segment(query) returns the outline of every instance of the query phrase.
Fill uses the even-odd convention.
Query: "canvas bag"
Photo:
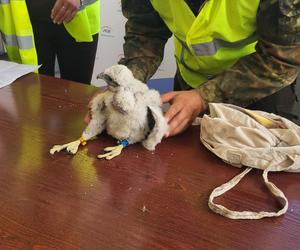
[[[201,120],[200,125],[201,129],[200,138],[203,144],[211,151],[226,162],[236,167],[247,166],[245,170],[226,183],[214,189],[209,198],[208,205],[215,212],[231,219],[256,219],[279,216],[287,212],[288,205],[288,201],[283,192],[268,180],[268,172],[272,171],[276,172],[281,171],[296,172],[300,172],[300,127],[285,118],[272,114],[261,111],[252,111],[236,106],[230,104],[216,103],[209,103],[210,114],[204,116]],[[269,190],[282,204],[283,208],[276,212],[267,212],[263,211],[259,212],[247,211],[233,211],[221,205],[214,203],[214,198],[223,194],[234,187],[252,168],[263,169],[263,178],[266,185]]]

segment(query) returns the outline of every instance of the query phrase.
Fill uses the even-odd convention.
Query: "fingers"
[[[194,115],[193,111],[183,105],[177,104],[178,103],[171,105],[169,109],[165,115],[165,117],[169,124],[168,132],[166,133],[165,137],[173,136],[183,131],[191,124],[192,120],[194,120]]]
[[[54,23],[59,23],[59,21],[63,14],[65,10],[65,9],[64,5],[63,0],[57,0],[52,10],[51,11],[51,17]]]
[[[76,14],[78,10],[80,5],[79,0],[57,0],[51,12],[51,17],[54,23],[60,24],[64,22],[68,22],[71,21]]]
[[[90,120],[91,122],[92,117],[91,112],[92,106],[92,102],[93,98],[89,101],[88,106],[88,112],[85,114],[84,121],[86,124],[89,124]]]
[[[192,123],[199,113],[203,112],[205,108],[204,102],[202,98],[198,92],[194,90],[188,90],[190,91],[171,92],[161,96],[161,100],[171,103],[171,105],[165,114],[165,119],[167,120],[169,127],[168,131],[165,136],[166,137],[175,135],[183,131]]]
[[[70,8],[66,8],[64,5],[61,10],[65,10],[64,11],[64,12],[62,11],[62,15],[58,17],[58,24],[60,24],[67,20],[71,20],[71,13],[73,13],[73,12]]]
[[[161,95],[161,99],[162,103],[170,102],[178,93],[177,91],[171,91],[173,92],[169,92]]]
[[[87,125],[88,124],[92,118],[92,106],[93,102],[95,99],[96,98],[103,94],[103,92],[99,92],[101,93],[97,93],[93,95],[88,104],[88,112],[85,114],[84,121]]]
[[[84,118],[84,122],[87,124],[89,123],[91,119],[91,116],[90,109],[86,114]]]
[[[72,12],[69,12],[71,13],[67,16],[66,16],[64,21],[67,23],[70,22],[77,13],[78,10],[77,9]]]
[[[173,118],[169,124],[169,128],[167,133],[166,133],[165,137],[168,137],[173,136],[180,133],[186,129],[190,124],[190,119],[187,117],[185,115],[182,111],[181,113],[179,113]]]
[[[166,112],[164,116],[165,116],[166,121],[169,122],[180,112],[182,108],[180,103],[176,103],[172,104]]]

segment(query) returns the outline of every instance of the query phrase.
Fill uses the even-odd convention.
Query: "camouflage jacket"
[[[261,0],[256,20],[258,40],[256,48],[256,52],[241,59],[232,67],[219,75],[200,86],[198,90],[202,97],[208,102],[223,102],[232,103],[241,106],[246,106],[262,98],[271,94],[292,83],[296,78],[298,74],[300,63],[300,0]],[[155,73],[161,62],[164,54],[164,48],[165,44],[172,34],[158,14],[153,8],[149,0],[121,0],[123,15],[127,18],[124,48],[124,58],[120,59],[120,63],[127,65],[133,72],[137,78],[145,82]],[[183,85],[186,83],[179,83]]]

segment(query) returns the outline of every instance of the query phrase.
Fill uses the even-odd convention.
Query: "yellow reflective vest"
[[[10,60],[20,63],[27,64],[38,65],[37,56],[34,41],[34,36],[25,0],[0,0],[0,30],[3,41]],[[100,0],[84,0],[81,8],[69,23],[64,23],[66,29],[73,38],[78,42],[89,42],[93,41],[93,35],[99,32],[100,28]]]
[[[256,16],[260,0],[210,0],[205,2],[201,7],[198,16],[195,16],[185,1],[164,0],[150,0],[152,5],[157,12],[174,35],[174,39],[175,55],[177,64],[182,77],[191,87],[195,88],[199,86],[210,78],[220,73],[229,68],[236,63],[238,59],[254,52],[255,50],[256,38],[255,34],[256,26]]]

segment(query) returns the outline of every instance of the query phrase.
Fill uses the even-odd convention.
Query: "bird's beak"
[[[98,79],[102,79],[105,80],[104,77],[105,76],[104,72],[100,72],[102,73],[98,74],[96,78]]]
[[[119,87],[119,84],[116,82],[108,75],[103,72],[97,75],[97,79],[103,79],[109,86],[114,87]]]

